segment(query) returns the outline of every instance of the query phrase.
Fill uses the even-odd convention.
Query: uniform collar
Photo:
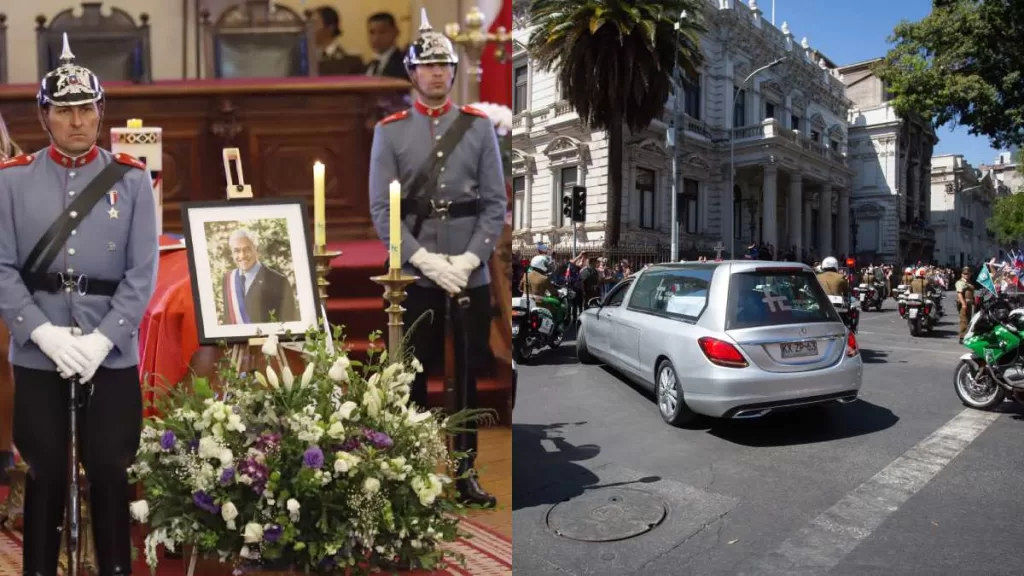
[[[452,105],[450,100],[446,100],[444,104],[438,107],[429,107],[418,99],[414,102],[414,106],[417,111],[422,114],[429,117],[437,117],[442,116],[445,114],[451,109]]]
[[[68,168],[79,168],[84,166],[94,160],[99,155],[99,150],[97,146],[93,145],[88,152],[77,157],[69,156],[59,151],[52,143],[48,150],[48,155],[54,162],[63,167]]]

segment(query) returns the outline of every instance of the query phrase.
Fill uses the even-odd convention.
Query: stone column
[[[830,184],[823,184],[819,199],[819,223],[818,221],[820,246],[818,247],[820,256],[822,258],[832,255],[831,205],[831,198],[833,191]]]
[[[851,234],[850,225],[850,193],[848,189],[839,189],[839,197],[837,221],[837,234],[839,235],[837,245],[837,249],[840,254],[850,255],[850,238]]]
[[[777,196],[777,166],[774,164],[768,164],[763,167],[763,195],[762,210],[763,226],[762,237],[764,242],[778,249]]]
[[[812,200],[809,196],[803,204],[802,233],[803,231],[803,248],[807,250],[810,254],[813,242],[813,234],[812,232],[816,224],[813,220],[813,205]]]
[[[788,241],[790,246],[795,246],[796,254],[796,258],[799,259],[803,247],[802,228],[803,207],[802,190],[802,179],[800,173],[791,173],[788,199],[789,239]]]

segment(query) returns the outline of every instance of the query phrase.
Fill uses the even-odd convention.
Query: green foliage
[[[532,0],[529,13],[530,23],[535,27],[530,36],[528,49],[538,68],[545,71],[555,70],[564,96],[584,123],[592,128],[609,131],[610,149],[609,185],[610,189],[608,214],[620,214],[622,192],[621,163],[623,142],[622,127],[627,126],[634,132],[642,131],[661,114],[673,83],[673,75],[677,66],[688,73],[695,74],[703,59],[699,47],[699,35],[706,30],[702,22],[703,0],[655,0],[643,2],[624,0]],[[609,218],[606,242],[612,246],[618,242],[620,218]],[[679,19],[684,11],[688,17]]]
[[[1024,3],[1016,0],[947,0],[935,2],[936,6],[928,16],[919,22],[900,22],[890,39],[895,45],[875,70],[893,96],[893,106],[901,116],[916,114],[933,120],[936,126],[950,124],[966,126],[971,134],[987,136],[995,148],[1024,143],[1024,43]]]
[[[992,209],[992,216],[987,223],[988,229],[996,234],[997,240],[1001,243],[1019,242],[1024,239],[1024,194],[1018,193],[997,199]]]

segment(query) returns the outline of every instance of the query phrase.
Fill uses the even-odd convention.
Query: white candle
[[[400,184],[396,179],[390,183],[390,218],[389,243],[390,269],[401,269],[401,239],[402,235],[401,226],[401,189]]]
[[[314,211],[315,245],[320,248],[326,244],[326,225],[325,202],[325,167],[321,162],[317,161],[313,167],[314,199]]]

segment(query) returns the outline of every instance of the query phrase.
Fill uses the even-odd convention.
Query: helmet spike
[[[69,64],[73,61],[75,57],[70,49],[68,37],[66,31],[63,34],[63,45],[62,52],[60,57],[60,61],[64,64]]]
[[[434,30],[428,20],[427,16],[427,12],[424,6],[421,10],[421,24],[419,29],[420,33]]]

